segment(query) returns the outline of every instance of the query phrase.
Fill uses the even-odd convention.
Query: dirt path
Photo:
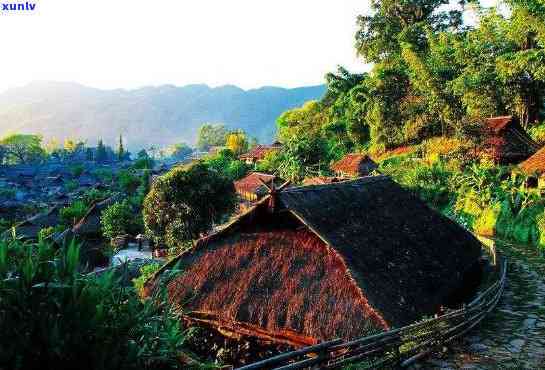
[[[496,309],[488,316],[483,323],[465,338],[449,346],[444,353],[415,365],[415,369],[545,369],[545,259],[534,252],[536,248],[498,245],[498,249],[508,257],[508,280],[504,294]]]

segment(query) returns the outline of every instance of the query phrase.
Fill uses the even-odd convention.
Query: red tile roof
[[[268,174],[256,172],[254,172],[240,180],[234,182],[235,189],[237,193],[256,193],[260,188],[264,186],[263,182],[269,184],[276,179],[276,176]]]
[[[268,153],[272,151],[278,150],[282,147],[280,143],[275,143],[271,145],[257,145],[248,152],[239,156],[239,159],[243,160],[250,159],[259,160],[263,160]]]
[[[544,147],[524,162],[519,165],[521,169],[528,174],[545,174],[545,147]]]
[[[511,116],[498,116],[500,117],[495,117],[486,119],[485,123],[488,129],[492,130],[496,133],[498,133],[511,123],[513,122],[513,117]]]

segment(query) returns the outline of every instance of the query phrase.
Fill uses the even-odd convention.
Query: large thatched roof
[[[266,198],[217,233],[198,241],[194,248],[182,254],[165,268],[180,261],[187,271],[169,283],[168,288],[171,299],[197,315],[208,314],[219,327],[229,326],[236,331],[236,321],[274,333],[294,332],[321,341],[337,337],[352,338],[375,331],[408,324],[434,313],[462,288],[464,275],[477,265],[480,254],[480,243],[469,233],[453,222],[430,209],[420,200],[387,177],[378,176],[331,184],[290,188],[274,194],[275,203]],[[150,290],[158,280],[160,273],[147,283]]]

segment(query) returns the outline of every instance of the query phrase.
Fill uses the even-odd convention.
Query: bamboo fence
[[[407,367],[436,349],[464,335],[476,326],[494,309],[502,295],[506,283],[507,261],[499,258],[494,246],[488,246],[490,264],[496,267],[496,277],[491,285],[480,291],[470,303],[457,310],[452,310],[444,315],[375,335],[348,341],[337,339],[283,354],[239,368],[238,370],[272,369],[279,370],[310,369],[338,369],[356,363],[358,369],[380,369],[396,367]]]

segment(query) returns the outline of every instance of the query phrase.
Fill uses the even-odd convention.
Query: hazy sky
[[[38,80],[71,81],[102,88],[132,88],[146,85],[204,83],[212,85],[235,84],[245,88],[273,85],[291,87],[323,83],[323,75],[340,64],[355,70],[365,70],[365,65],[355,57],[354,45],[356,15],[369,11],[366,0],[146,0],[37,0],[35,14],[0,15],[1,52],[0,90]]]
[[[340,64],[354,71],[361,71],[368,68],[356,57],[353,45],[357,14],[368,13],[368,1],[363,0],[132,0],[29,0],[38,2],[33,14],[0,14],[0,32],[2,36],[0,72],[0,91],[36,80],[71,81],[99,88],[133,88],[147,85],[205,83],[212,86],[234,84],[247,88],[274,85],[292,87],[323,83],[323,75]]]

